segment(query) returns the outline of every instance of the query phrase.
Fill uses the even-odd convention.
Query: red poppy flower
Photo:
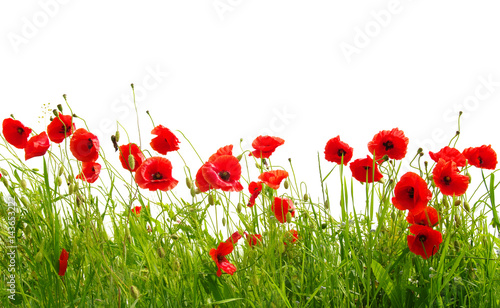
[[[270,171],[262,173],[258,178],[264,182],[265,184],[273,189],[278,189],[280,184],[282,180],[288,177],[288,173],[286,171],[282,170],[272,170],[274,171]]]
[[[446,162],[446,161],[440,158],[433,171],[433,179],[435,184],[440,190],[443,195],[454,196],[460,196],[465,193],[468,187],[469,181],[469,177],[459,174],[458,168],[456,166],[455,162],[451,161]]]
[[[383,157],[384,155],[388,155],[389,158],[399,160],[405,157],[409,140],[404,134],[405,133],[397,128],[395,128],[391,130],[385,130],[381,131],[375,135],[372,140],[368,144],[368,148],[371,154],[375,153],[375,158],[377,161]]]
[[[216,249],[212,248],[209,253],[213,260],[216,264],[218,269],[217,274],[219,278],[222,274],[221,270],[231,275],[237,270],[235,266],[229,262],[225,256],[229,254],[233,251],[233,244],[230,242],[221,242]]]
[[[25,149],[29,136],[32,132],[31,128],[25,126],[19,121],[11,118],[7,118],[3,120],[2,127],[2,132],[7,142],[13,146],[19,149]]]
[[[233,244],[233,245],[237,243],[242,237],[242,235],[238,232],[240,231],[237,231],[233,233],[226,241],[227,242],[229,242]]]
[[[284,244],[287,245],[287,241],[289,243],[295,243],[298,239],[298,232],[296,230],[292,229],[288,231],[285,237],[285,241]]]
[[[72,116],[59,113],[59,117],[54,118],[51,122],[47,127],[47,132],[49,137],[52,142],[56,143],[60,143],[68,136],[70,136],[75,128],[75,124],[72,121]]]
[[[154,191],[158,190],[167,191],[173,189],[179,182],[172,177],[172,167],[171,163],[168,159],[161,157],[150,157],[145,160],[136,171],[135,180],[139,187],[143,189],[149,189],[150,191]]]
[[[258,196],[261,192],[262,188],[262,182],[256,182],[252,181],[249,185],[249,187],[248,188],[251,195],[248,203],[247,206],[252,207],[255,203],[255,201]]]
[[[201,192],[205,192],[212,188],[210,186],[210,185],[205,179],[203,176],[202,169],[204,165],[198,170],[198,171],[196,175],[196,185],[200,191]]]
[[[232,153],[233,145],[228,145],[218,149],[217,152],[210,156],[209,160],[207,160],[211,162],[214,161],[219,157],[223,155],[232,155]]]
[[[233,191],[238,192],[242,190],[243,188],[239,181],[241,174],[241,166],[237,158],[231,155],[222,155],[217,158],[213,161],[206,162],[201,168],[203,177],[206,182],[214,189],[220,189],[224,191]]]
[[[342,155],[343,157],[343,165],[347,165],[347,164],[351,159],[353,155],[353,148],[348,145],[348,144],[341,141],[339,136],[331,139],[327,142],[324,153],[325,153],[325,159],[330,162],[333,162],[338,164],[342,164]]]
[[[25,149],[24,147],[25,155],[25,160],[27,160],[31,158],[39,156],[43,156],[47,151],[50,146],[49,138],[48,137],[46,133],[47,132],[43,132],[30,138],[27,143]]]
[[[60,276],[64,276],[67,268],[67,264],[69,257],[69,253],[63,248],[59,258],[59,268],[58,275]]]
[[[83,162],[82,165],[82,172],[76,176],[76,179],[80,179],[89,183],[94,183],[98,178],[101,170],[101,166],[99,163],[95,162]]]
[[[247,241],[249,245],[250,246],[254,246],[258,244],[261,244],[262,240],[262,235],[258,234],[252,234],[252,235],[245,233]]]
[[[384,177],[378,170],[377,164],[373,165],[373,159],[367,155],[367,158],[355,160],[349,164],[353,177],[360,182],[364,182],[371,183],[374,181],[378,182]],[[372,174],[374,169],[374,175]]]
[[[455,162],[457,167],[464,167],[466,163],[464,155],[457,150],[457,149],[449,147],[450,146],[445,146],[439,151],[435,153],[429,151],[429,156],[436,162],[438,162],[440,158],[445,160],[446,161],[451,161]]]
[[[78,160],[84,162],[89,162],[96,161],[99,156],[99,141],[97,137],[83,128],[79,128],[74,132],[72,137],[70,141],[70,149],[74,157]]]
[[[415,215],[423,211],[432,197],[432,192],[428,189],[425,181],[418,175],[412,172],[408,172],[401,177],[401,178],[394,188],[395,197],[392,198],[392,202],[397,209],[402,210],[408,210]]]
[[[408,215],[406,219],[408,223],[413,224],[423,225],[425,226],[432,227],[437,224],[439,220],[439,216],[437,211],[434,207],[427,206],[424,210],[419,213],[415,215],[410,212],[409,211]]]
[[[285,141],[279,137],[265,136],[259,136],[252,142],[252,146],[255,150],[248,156],[254,156],[258,158],[269,158],[274,151],[279,146],[283,145]]]
[[[467,158],[469,164],[474,166],[478,168],[489,169],[495,170],[497,163],[497,156],[495,151],[491,147],[491,145],[484,145],[480,147],[472,147],[468,148],[463,151],[463,155]]]
[[[135,207],[130,210],[134,213],[134,214],[139,215],[142,209],[142,206],[135,206]]]
[[[292,217],[294,217],[295,211],[295,209],[292,200],[291,200],[284,198],[275,197],[274,202],[272,206],[272,211],[274,212],[275,216],[281,223],[285,223],[288,212],[290,212]]]
[[[179,150],[179,141],[175,135],[167,128],[161,125],[157,125],[150,133],[154,135],[157,135],[157,137],[153,138],[150,144],[153,149],[159,153],[165,155],[169,152]]]
[[[128,143],[130,144],[124,145],[119,146],[120,154],[119,158],[123,168],[133,172],[135,172],[139,167],[145,159],[145,157],[137,145],[133,143]],[[129,161],[129,155],[132,154],[134,161],[134,169],[130,168]]]
[[[407,241],[410,251],[417,255],[423,256],[422,258],[426,259],[438,252],[439,246],[442,242],[442,233],[427,226],[424,226],[416,224],[409,227],[410,231],[413,235],[407,235]]]

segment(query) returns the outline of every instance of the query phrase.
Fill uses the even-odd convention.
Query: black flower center
[[[220,263],[224,261],[225,257],[222,255],[217,255],[218,262]]]
[[[24,133],[24,129],[20,127],[19,128],[18,126],[17,131],[19,134],[23,134]]]
[[[415,188],[411,187],[407,189],[407,191],[409,198],[412,198],[413,200],[414,196],[414,189]]]
[[[362,167],[366,170],[370,170],[370,167],[368,166],[364,166]]]
[[[88,142],[89,141],[87,145],[87,146],[89,150],[93,148],[93,146],[94,146],[91,138],[88,138]]]
[[[394,143],[393,145],[392,141],[389,140],[389,141],[384,142],[383,145],[384,146],[386,151],[390,150],[390,149],[394,148]]]
[[[230,173],[227,171],[220,171],[222,172],[218,172],[220,173],[218,174],[221,179],[225,181],[228,181],[230,177]]]
[[[479,156],[478,155],[478,160],[480,165],[484,164],[483,163],[483,161],[481,157]]]
[[[449,185],[451,181],[451,178],[449,176],[445,176],[443,179],[446,185]]]
[[[59,132],[59,133],[63,134],[68,133],[71,131],[71,127],[69,126],[67,126],[63,124],[60,129]]]
[[[156,172],[153,176],[154,181],[155,180],[159,180],[163,178],[163,176],[160,172]]]
[[[345,157],[346,151],[343,149],[339,149],[337,153],[339,157],[342,157],[344,155]]]
[[[422,243],[426,241],[426,239],[427,239],[425,235],[421,235],[418,237],[419,239]]]

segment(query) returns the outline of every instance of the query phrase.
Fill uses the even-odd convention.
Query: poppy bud
[[[445,208],[449,208],[449,203],[447,199],[448,198],[443,198],[443,204]]]
[[[468,212],[470,212],[470,207],[468,202],[466,201],[464,201],[464,205],[463,203],[464,209]]]
[[[30,203],[28,199],[24,196],[22,196],[21,199],[21,201],[26,207],[29,206]]]
[[[423,152],[423,149],[422,148],[418,148],[417,152],[418,154]]]
[[[471,176],[467,171],[465,175],[469,178],[469,181],[467,182],[471,183]]]
[[[190,192],[191,196],[194,197],[195,197],[196,193],[196,189],[193,187],[191,187]]]
[[[158,257],[160,258],[164,258],[166,254],[165,249],[164,251],[163,247],[159,247],[157,250]]]
[[[61,166],[58,172],[58,176],[61,176],[64,172],[64,168],[65,167]]]
[[[52,111],[55,116],[58,117],[59,113],[57,109],[53,109]]]
[[[304,194],[303,200],[306,202],[307,202],[309,198],[308,195],[309,194]]]
[[[128,164],[130,168],[130,170],[134,170],[135,168],[135,160],[133,155],[131,154],[129,154],[128,159]]]
[[[178,240],[179,238],[179,236],[175,234],[172,234],[171,233],[170,238],[174,240]]]
[[[226,225],[226,221],[224,217],[222,219],[222,225],[225,226]]]
[[[289,188],[289,183],[286,179],[284,182],[284,188],[287,189]]]
[[[62,180],[60,176],[58,176],[56,177],[54,182],[57,187],[61,186],[62,182]]]
[[[117,130],[115,134],[116,143],[117,142],[119,142],[120,136],[120,132]]]
[[[454,204],[456,206],[460,206],[461,204],[461,200],[456,200]]]
[[[292,220],[292,217],[291,212],[288,212],[286,216],[286,220],[289,224]]]
[[[70,183],[68,192],[70,195],[74,193],[74,191],[75,185],[73,184],[71,184]]]
[[[262,166],[260,164],[256,163],[255,164],[256,168],[260,170],[261,168],[262,170]]]
[[[460,228],[461,222],[460,218],[458,214],[455,214],[454,218],[455,220],[455,225],[458,229],[459,226]]]
[[[329,200],[328,199],[326,200],[324,205],[325,209],[329,209]]]
[[[385,154],[382,158],[383,161],[388,161],[389,159],[389,158],[387,154]]]
[[[327,227],[327,223],[322,223],[321,227],[322,229],[326,229]]]
[[[212,194],[209,194],[208,199],[209,206],[210,205],[214,205],[215,203],[214,199]]]
[[[43,254],[42,250],[38,250],[40,251],[36,254],[34,260],[35,258],[35,262],[39,263],[41,262],[43,258]]]
[[[238,161],[241,161],[243,154],[241,154],[237,156]]]
[[[117,143],[116,137],[117,136],[113,135],[111,136],[111,140],[113,144],[115,151],[115,152],[119,150],[119,147]]]
[[[242,204],[240,203],[239,202],[236,209],[237,213],[241,213],[242,209]]]
[[[9,174],[5,169],[1,168],[0,167],[0,172],[2,176],[9,176]]]
[[[131,294],[134,299],[138,299],[140,297],[140,293],[137,287],[133,285],[132,284],[130,291],[131,289]]]
[[[9,183],[6,177],[1,177],[1,179],[0,179],[5,186],[8,187],[9,185]]]
[[[26,180],[22,179],[20,183],[21,187],[25,190],[27,188],[27,184]]]
[[[61,104],[59,104],[58,103],[57,108],[60,112],[63,112],[63,108]]]
[[[456,132],[457,137],[460,133],[460,131],[456,131]]]

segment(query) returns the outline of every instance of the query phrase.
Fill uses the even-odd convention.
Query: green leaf
[[[395,287],[393,282],[390,278],[386,270],[376,261],[372,259],[372,268],[373,272],[381,287],[382,287],[389,297],[393,306],[396,307],[402,307],[402,301],[400,297],[401,292]]]

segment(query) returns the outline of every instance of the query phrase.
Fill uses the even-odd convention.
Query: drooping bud
[[[463,205],[464,209],[468,212],[470,212],[470,207],[468,202],[466,201],[464,201]]]
[[[30,203],[28,199],[24,196],[22,196],[21,199],[21,201],[26,207],[30,205]]]
[[[322,229],[326,229],[327,227],[327,223],[322,223],[321,227]]]
[[[226,220],[223,216],[222,221],[222,225],[225,226],[226,224]]]
[[[470,176],[469,172],[465,172],[467,173],[465,175],[469,178],[468,182],[471,183],[471,174]]]
[[[1,177],[0,179],[5,186],[8,187],[9,185],[9,183],[6,177]]]
[[[61,186],[62,184],[62,178],[59,176],[56,177],[54,182],[57,187]]]
[[[287,189],[289,188],[289,184],[288,180],[285,180],[284,183],[284,188]]]
[[[57,116],[58,118],[59,113],[57,109],[53,109],[52,111],[56,118]]]
[[[113,135],[111,136],[111,140],[115,150],[115,152],[119,150],[119,148],[117,142],[116,137],[117,136]]]
[[[188,178],[186,178],[186,186],[190,189],[191,189],[193,185],[191,180]]]
[[[243,156],[243,154],[241,154],[237,156],[238,161],[242,161],[241,160]]]
[[[324,205],[325,209],[329,209],[329,200],[328,199],[326,200]]]
[[[140,297],[140,293],[138,288],[136,286],[132,285],[130,291],[131,289],[131,294],[134,299],[138,299]]]
[[[195,197],[196,193],[196,191],[195,187],[191,187],[190,192],[191,196],[194,197]]]
[[[64,168],[65,167],[61,166],[58,172],[58,176],[62,176],[62,175],[64,172]]]
[[[22,189],[26,190],[27,186],[27,184],[26,180],[22,179],[20,183],[20,184],[22,188]]]
[[[71,196],[74,192],[74,190],[75,186],[73,183],[69,185],[69,189],[68,192]]]
[[[157,250],[158,257],[160,258],[164,258],[166,254],[166,253],[163,247],[159,247]]]
[[[212,194],[209,194],[208,199],[209,206],[210,205],[214,205],[215,203],[214,198]]]
[[[133,155],[131,154],[129,154],[128,159],[128,164],[130,168],[130,170],[136,169],[135,168],[135,160]]]
[[[309,197],[307,193],[305,195],[304,193],[303,199],[306,203],[309,199]]]
[[[59,104],[58,103],[57,108],[60,112],[63,112],[63,108],[61,104]]]
[[[286,220],[288,223],[292,222],[292,216],[291,212],[288,212],[286,216]]]
[[[455,206],[460,206],[461,204],[461,200],[456,200],[454,203]]]

